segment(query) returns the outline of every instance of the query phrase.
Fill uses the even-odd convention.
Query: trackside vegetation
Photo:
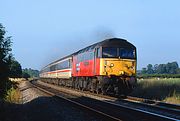
[[[144,79],[140,78],[142,79],[138,79],[136,87],[132,93],[131,95],[134,96],[144,98],[156,100],[158,100],[170,103],[180,104],[180,78],[154,78]]]
[[[12,87],[8,90],[7,90],[6,94],[7,93],[5,97],[4,96],[4,100],[10,103],[12,103],[21,104],[22,102],[21,96],[22,98],[22,96],[19,89],[17,87],[18,83],[14,82],[12,83],[14,83]]]
[[[5,33],[6,33],[5,29],[2,25],[1,23],[0,26],[0,96],[2,99],[9,89],[11,89],[12,85],[12,83],[8,80],[8,76],[9,77],[11,72],[10,71],[10,67],[12,58],[12,54],[10,53],[12,49],[11,48],[11,37],[5,37]]]
[[[142,70],[138,71],[137,75],[138,81],[137,79],[137,84],[135,89],[132,93],[131,95],[144,98],[157,100],[164,101],[169,103],[173,103],[180,104],[180,70],[179,66],[177,62],[169,62],[166,64],[156,64],[153,66],[152,64],[148,64],[146,68],[142,68]]]
[[[12,40],[11,37],[6,37],[6,31],[2,24],[0,22],[0,102],[3,100],[12,103],[19,103],[21,95],[20,96],[20,92],[18,89],[18,83],[9,79],[10,78],[22,78],[22,77],[27,79],[31,77],[38,77],[39,73],[39,71],[38,70],[28,69],[22,69],[21,64],[14,58],[12,52],[11,54],[12,49],[11,48],[12,44]]]
[[[11,52],[12,51],[11,47],[12,45],[11,37],[6,37],[6,32],[4,27],[0,23],[0,101],[3,100],[5,100],[9,102],[17,102],[19,100],[20,94],[17,89],[17,83],[10,81],[9,78],[17,78],[21,77],[22,73],[22,69],[20,63],[17,61],[16,61]]]

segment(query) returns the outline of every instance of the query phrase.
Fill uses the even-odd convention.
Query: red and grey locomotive
[[[58,84],[56,85],[66,86],[74,88],[83,90],[87,90],[98,93],[118,95],[130,93],[136,83],[136,65],[137,60],[136,51],[136,47],[130,43],[126,40],[118,38],[110,38],[112,39],[107,39],[101,42],[91,45],[72,54],[66,57],[60,59],[48,65],[41,70],[40,75],[41,80],[49,83]]]

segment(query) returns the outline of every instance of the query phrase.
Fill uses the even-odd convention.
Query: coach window
[[[45,70],[45,72],[49,72],[50,70],[50,68],[48,66]]]
[[[55,67],[57,66],[53,65],[50,67],[50,71],[55,71]]]
[[[69,61],[67,60],[61,63],[62,67],[62,69],[65,69],[69,67]]]

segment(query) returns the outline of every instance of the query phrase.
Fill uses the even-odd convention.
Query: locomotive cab
[[[123,75],[130,76],[135,76],[136,72],[136,59],[135,50],[131,49],[127,49],[114,47],[102,47],[102,58],[99,59],[101,60],[100,62],[101,68],[100,75],[105,75],[110,76],[108,75],[123,76]]]
[[[119,39],[114,39],[107,41],[100,46],[99,47],[97,50],[97,63],[101,66],[96,66],[99,67],[99,72],[97,76],[99,81],[100,84],[101,82],[101,90],[105,93],[115,93],[116,95],[125,94],[125,95],[130,92],[131,92],[133,88],[136,83],[136,48],[130,43],[125,40]]]

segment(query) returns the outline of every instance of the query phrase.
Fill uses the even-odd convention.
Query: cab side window
[[[98,58],[102,57],[101,56],[100,48],[97,48],[97,53],[96,57]]]

